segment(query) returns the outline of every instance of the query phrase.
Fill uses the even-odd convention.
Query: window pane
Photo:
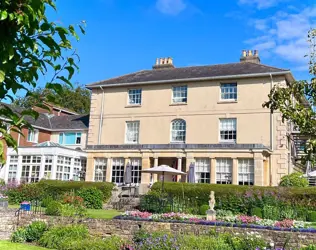
[[[128,103],[131,104],[139,104],[140,106],[141,102],[141,89],[132,89],[128,91]]]
[[[131,171],[132,183],[137,184],[141,183],[141,177],[142,163],[142,159],[140,158],[132,158],[131,161]]]
[[[220,89],[221,87],[221,99],[226,100],[237,100],[237,83],[222,83]]]
[[[185,142],[186,136],[186,123],[185,121],[181,119],[176,119],[178,120],[174,120],[171,125],[171,141],[174,142]]]
[[[126,122],[126,143],[138,143],[139,137],[139,121],[135,121],[137,122]]]
[[[196,183],[210,183],[210,159],[208,158],[196,158],[195,167],[195,179]]]
[[[63,144],[63,138],[64,134],[62,133],[60,133],[59,136],[59,144]]]
[[[239,185],[254,185],[254,160],[252,159],[239,159],[238,162],[238,179]]]
[[[66,133],[64,134],[65,138],[65,144],[68,145],[75,144],[76,138],[76,133]]]
[[[216,180],[217,184],[231,184],[232,182],[232,159],[224,158],[220,158],[222,159],[216,159]]]
[[[176,86],[178,87],[173,87],[172,92],[173,90],[173,103],[186,103],[187,101],[187,86]]]
[[[220,140],[223,141],[228,141],[235,142],[236,140],[236,120],[235,118],[231,118],[229,119],[220,119]]]
[[[104,182],[106,181],[106,177],[107,159],[105,158],[95,158],[94,165],[95,163],[95,178],[94,176],[95,181],[100,182]]]
[[[112,182],[117,184],[121,184],[124,183],[124,158],[113,158],[112,163]]]

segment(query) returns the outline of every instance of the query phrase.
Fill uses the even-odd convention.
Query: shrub
[[[54,199],[50,196],[46,196],[42,199],[41,204],[42,207],[47,207],[50,202],[54,201]]]
[[[264,206],[263,211],[263,218],[266,219],[275,220],[279,220],[280,218],[280,209],[279,207],[271,206]]]
[[[41,221],[36,221],[26,227],[25,229],[26,231],[26,241],[29,242],[37,241],[41,238],[45,231],[47,231],[48,228],[45,222]]]
[[[202,215],[206,215],[206,211],[209,210],[209,205],[202,205],[201,207],[200,205],[199,214]]]
[[[33,183],[31,184],[11,185],[8,184],[8,187],[5,193],[8,196],[10,205],[11,204],[18,204],[24,201],[40,200],[42,199],[44,194],[43,190],[39,187],[37,183]]]
[[[280,210],[280,218],[283,219],[294,219],[296,218],[296,214],[293,208],[289,207],[290,206],[285,206],[286,207],[282,207]]]
[[[316,211],[309,211],[308,213],[307,220],[310,222],[316,222]]]
[[[302,248],[302,250],[316,250],[316,245],[309,245],[309,246]]]
[[[0,179],[0,187],[5,186],[5,182],[4,179]]]
[[[73,241],[85,239],[89,238],[89,235],[87,227],[83,225],[61,225],[52,228],[48,231],[44,233],[42,237],[40,238],[39,243],[41,246],[53,249],[60,249],[60,247],[68,241]]]
[[[91,187],[89,188],[83,188],[79,190],[78,190],[77,194],[82,198],[83,198],[85,206],[88,208],[95,209],[102,209],[103,205],[103,194],[100,190],[95,187]]]
[[[251,209],[251,214],[250,212],[251,216],[256,216],[260,218],[264,218],[263,217],[262,209],[258,207],[255,207]]]
[[[280,186],[290,187],[308,187],[309,185],[309,183],[307,179],[303,177],[303,174],[298,172],[296,172],[282,177],[281,179]]]
[[[84,188],[94,187],[100,190],[103,194],[103,201],[105,202],[110,199],[114,185],[113,183],[103,182],[96,182],[74,181],[70,181],[48,180],[42,180],[36,185],[40,186],[45,193],[46,194],[53,197],[57,197],[62,195],[67,192],[75,191],[76,192],[81,189]]]
[[[16,230],[16,231],[12,233],[11,238],[10,238],[12,242],[18,243],[22,243],[26,242],[26,229],[23,227],[21,227]]]
[[[60,202],[56,201],[51,201],[47,206],[45,212],[46,215],[57,216],[61,215],[62,209],[62,204]]]

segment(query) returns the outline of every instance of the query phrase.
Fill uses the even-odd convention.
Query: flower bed
[[[115,217],[113,219],[134,220],[154,221],[161,222],[188,223],[215,226],[220,226],[237,227],[248,228],[265,229],[281,231],[290,231],[307,232],[316,233],[316,228],[310,227],[310,223],[306,222],[292,220],[286,219],[281,221],[277,221],[262,219],[256,216],[250,216],[242,215],[222,217],[215,221],[207,221],[204,216],[199,216],[181,213],[173,213],[155,214],[147,212],[135,211],[128,211],[123,214]]]

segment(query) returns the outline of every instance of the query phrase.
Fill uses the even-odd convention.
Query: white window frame
[[[142,89],[140,88],[138,89],[129,89],[128,92],[128,105],[139,105],[139,107],[142,103]]]
[[[125,143],[128,144],[137,144],[139,143],[139,139],[140,123],[139,121],[126,121],[125,136]],[[133,131],[129,131],[129,127],[132,126]],[[133,138],[132,140],[130,139]]]
[[[237,139],[237,119],[235,118],[220,118],[219,121],[219,141],[222,142],[228,142],[235,143]],[[232,137],[232,139],[222,139],[222,132],[225,132],[229,134],[227,135]],[[227,128],[228,129],[223,128],[226,126],[226,127],[232,127],[232,129],[230,130]],[[226,124],[225,126],[224,122],[228,122],[232,123],[228,125]],[[225,134],[224,135],[225,137]],[[236,138],[233,138],[234,137]]]
[[[28,132],[27,141],[30,142],[36,143],[38,142],[39,130],[37,129],[32,129],[34,130],[29,129]]]
[[[95,158],[94,161],[94,181],[97,182],[106,182],[106,178],[107,164],[107,158]],[[100,169],[100,171],[97,170]]]
[[[44,178],[47,179],[51,179],[53,164],[53,155],[45,155],[45,159],[44,172]]]
[[[80,132],[68,132],[71,133],[75,133],[75,143],[73,144],[66,144],[65,141],[65,134],[67,134],[66,132],[63,132],[59,133],[58,143],[59,141],[60,143],[60,137],[62,137],[62,143],[60,144],[65,145],[81,145],[82,133]],[[78,144],[77,141],[80,137],[80,141]]]
[[[114,183],[118,184],[122,184],[124,183],[125,167],[125,159],[123,158],[113,158],[112,161],[112,170],[111,181]]]
[[[196,157],[194,166],[195,168],[195,182],[198,183],[210,183],[210,158],[197,158]]]
[[[171,143],[185,143],[186,139],[186,121],[183,119],[176,119],[171,122],[170,133],[170,139]],[[180,125],[181,127],[177,130],[174,129],[177,124],[178,128]],[[177,139],[177,137],[180,137],[180,139]],[[180,124],[181,123],[183,124]],[[178,134],[180,135],[177,135]]]
[[[56,180],[62,180],[67,181],[71,180],[70,171],[71,173],[71,159],[73,158],[66,156],[58,156],[57,160],[56,175]],[[67,177],[68,175],[68,178],[64,178]]]
[[[21,170],[22,168],[21,177],[21,181],[26,183],[37,182],[39,181],[40,172],[42,159],[43,157],[39,155],[23,155],[22,158],[22,163]]]
[[[188,97],[188,90],[187,85],[183,85],[181,86],[173,86],[172,89],[172,103],[175,104],[187,103]]]
[[[131,179],[133,184],[140,184],[141,182],[141,177],[142,163],[142,159],[140,158],[131,158],[130,162],[131,172]]]
[[[8,182],[15,182],[17,179],[18,160],[18,156],[12,155],[14,156],[10,156],[10,159],[8,169]]]
[[[238,160],[238,184],[241,185],[254,185],[254,159],[250,158],[241,158],[239,159]]]
[[[223,101],[237,101],[238,96],[238,92],[237,83],[233,83],[235,82],[231,83],[221,83],[220,86],[220,100]],[[233,98],[231,98],[231,96],[232,94]],[[227,97],[229,98],[226,98]]]
[[[219,184],[232,184],[232,176],[233,160],[230,158],[217,158],[216,161],[216,183]]]

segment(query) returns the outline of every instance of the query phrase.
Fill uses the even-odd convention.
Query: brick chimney
[[[173,61],[174,60],[170,57],[166,57],[168,58],[157,58],[156,61],[155,65],[153,65],[152,69],[167,69],[174,68]]]
[[[242,54],[240,58],[240,62],[250,62],[260,64],[260,58],[258,52],[258,50],[242,50]]]

